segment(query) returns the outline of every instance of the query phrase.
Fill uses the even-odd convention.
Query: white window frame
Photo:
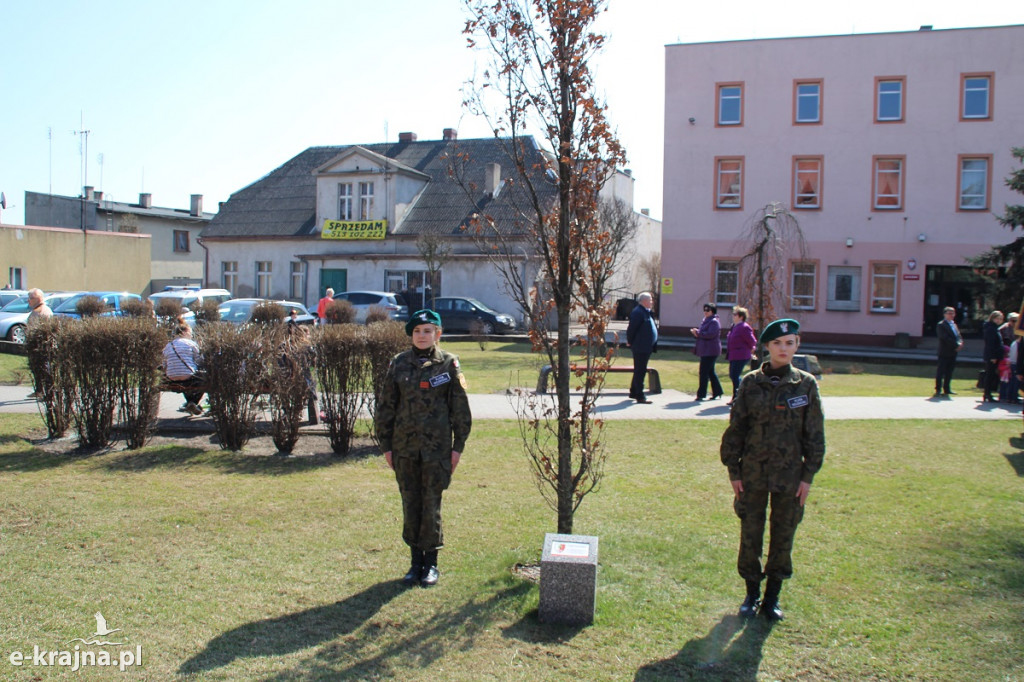
[[[872,207],[876,210],[902,210],[904,203],[904,183],[905,159],[901,157],[894,157],[878,156],[873,159],[873,187]],[[882,174],[895,175],[896,194],[887,193],[882,195],[881,191],[883,186],[882,179]],[[899,166],[894,170],[882,170],[879,165],[884,162],[896,162]],[[896,204],[883,204],[879,202],[881,198],[896,197]]]
[[[899,264],[894,262],[874,262],[870,264],[871,272],[871,288],[870,311],[876,313],[898,313],[899,273]],[[891,283],[892,293],[891,297],[879,295],[879,288],[887,282]]]
[[[963,77],[962,107],[961,118],[966,120],[987,119],[991,118],[991,97],[992,77],[986,74],[966,75],[966,73]],[[978,114],[968,114],[968,107],[969,93],[984,92],[984,113]],[[970,86],[970,81],[984,81],[984,88]]]
[[[717,125],[722,126],[738,126],[743,124],[743,84],[732,83],[730,84],[719,84],[717,94]],[[736,107],[736,118],[725,120],[724,115],[725,106],[726,101],[732,102],[735,101]],[[731,94],[733,90],[736,94]],[[729,94],[725,93],[729,90]]]
[[[722,209],[741,209],[743,201],[743,181],[744,159],[739,157],[721,157],[716,160],[715,189],[715,207]],[[722,185],[723,175],[737,175],[738,180],[735,189],[731,184],[727,191],[722,192]],[[723,163],[736,163],[737,169],[723,170]]]
[[[726,307],[730,308],[738,304],[739,298],[739,261],[728,259],[715,259],[713,267],[714,277],[714,297],[716,305],[721,308]],[[729,276],[733,278],[734,287],[731,291],[727,288]]]
[[[353,218],[353,188],[352,183],[338,183],[339,214],[339,221],[351,221]]]
[[[359,182],[360,220],[366,221],[374,219],[374,181]]]
[[[793,168],[793,209],[820,209],[822,204],[822,197],[823,161],[821,157],[794,157]],[[802,192],[801,175],[813,175],[815,190],[813,194]],[[809,162],[816,164],[816,168],[812,170],[801,170],[800,164]],[[813,203],[801,202],[801,198],[813,197]]]
[[[885,78],[877,80],[876,105],[876,121],[885,122],[892,122],[904,120],[904,98],[905,80],[900,78]],[[894,97],[898,100],[897,116],[882,116],[883,100],[888,101]],[[884,86],[895,83],[899,86],[897,90],[887,90],[883,91]]]
[[[304,301],[305,291],[306,271],[307,261],[290,261],[290,294],[289,298],[300,302]]]
[[[222,261],[222,287],[234,296],[237,294],[238,274],[238,261]]]
[[[795,261],[791,264],[790,277],[790,309],[795,310],[816,310],[817,273],[817,263],[812,261]],[[808,278],[810,279],[809,294],[798,294],[798,280],[802,281]]]
[[[959,210],[968,211],[987,210],[989,199],[988,195],[989,179],[989,157],[973,157],[965,156],[960,158],[959,177],[958,206]],[[981,163],[983,168],[967,170],[966,166],[973,163]],[[980,174],[980,183],[970,182],[968,178]],[[980,194],[967,191],[980,186]]]
[[[255,286],[255,296],[259,298],[271,298],[272,287],[273,261],[257,261],[255,264],[255,275],[256,279]]]
[[[26,279],[23,267],[17,266],[10,266],[9,271],[8,282],[12,289],[21,290],[25,288]]]
[[[861,266],[828,266],[828,297],[826,305],[827,310],[858,312],[860,309],[861,285],[862,277]],[[848,291],[839,292],[839,285],[842,281],[845,290],[848,281]],[[848,298],[836,298],[841,293],[847,294]]]
[[[794,117],[796,123],[821,123],[822,83],[819,81],[805,81],[796,83],[796,99]],[[814,114],[813,118],[805,118],[801,117],[801,102],[810,100],[812,97],[814,101]],[[813,92],[809,91],[803,92],[801,91],[806,88],[813,88]]]

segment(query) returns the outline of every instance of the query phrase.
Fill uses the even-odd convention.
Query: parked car
[[[13,300],[0,310],[0,337],[12,342],[21,344],[25,343],[26,328],[28,316],[31,311],[27,296]],[[63,292],[48,295],[44,297],[44,302],[52,309],[73,296],[77,295],[82,292]]]
[[[218,309],[221,320],[236,324],[245,324],[251,322],[253,310],[260,303],[269,302],[265,299],[255,298],[241,298],[228,300]],[[311,325],[315,324],[316,318],[300,303],[282,300],[273,302],[281,306],[286,311],[283,320],[289,319],[291,310],[295,310],[298,314],[296,320],[298,324]]]
[[[161,299],[179,299],[183,309],[190,309],[194,304],[201,305],[208,300],[213,300],[220,304],[232,299],[231,293],[225,289],[201,288],[195,287],[168,286],[162,291],[151,294],[148,298],[155,306]]]
[[[93,296],[98,298],[106,304],[108,311],[103,315],[114,316],[122,316],[122,303],[129,300],[142,301],[141,296],[126,292],[95,291],[76,294],[66,300],[53,310],[54,314],[65,316],[77,319],[81,317],[77,311],[78,302],[85,296]]]
[[[15,289],[9,289],[5,290],[0,290],[0,309],[9,303],[22,297],[27,297],[27,290]]]
[[[334,300],[346,300],[354,307],[356,314],[355,323],[365,323],[369,311],[373,306],[384,308],[392,320],[401,321],[407,320],[410,312],[404,299],[400,294],[371,290],[367,291],[350,291],[334,294]]]
[[[434,309],[441,317],[443,327],[445,331],[460,332],[473,332],[477,330],[485,334],[500,334],[516,330],[516,321],[511,315],[495,311],[476,299],[465,297],[437,297],[434,301]]]

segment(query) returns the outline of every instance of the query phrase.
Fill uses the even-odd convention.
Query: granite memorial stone
[[[596,605],[596,577],[598,558],[598,540],[596,536],[549,534],[545,538],[541,563],[539,617],[540,622],[573,625],[588,625],[593,623]]]

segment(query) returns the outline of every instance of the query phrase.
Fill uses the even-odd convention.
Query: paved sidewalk
[[[1021,418],[1021,406],[1001,403],[980,403],[977,397],[959,396],[951,398],[927,397],[823,397],[826,420],[873,419],[972,419],[993,420]],[[599,401],[597,413],[603,419],[643,420],[648,419],[728,419],[729,411],[723,400],[696,402],[693,395],[675,390],[665,390],[662,394],[649,396],[653,404],[641,405],[628,398],[627,390],[608,390]],[[194,417],[178,411],[184,401],[180,394],[164,393],[161,398],[157,430],[173,431],[184,430],[212,430],[213,426],[207,416]],[[470,400],[474,419],[514,419],[516,414],[509,396],[502,394],[472,394]],[[0,386],[0,412],[35,413],[41,408],[36,401],[26,398],[32,388],[25,386]],[[554,402],[554,395],[536,396],[527,391],[527,397]],[[302,430],[319,430],[323,428],[309,426]]]

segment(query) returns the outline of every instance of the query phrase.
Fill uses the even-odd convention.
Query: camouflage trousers
[[[780,493],[746,490],[734,500],[734,509],[741,522],[741,539],[737,564],[739,575],[745,580],[759,581],[765,578],[783,580],[790,578],[793,574],[791,555],[796,529],[803,517],[804,510],[794,493]],[[769,502],[771,507],[769,526],[769,547],[767,560],[762,568],[761,559],[763,551],[764,532]]]
[[[440,460],[423,460],[418,454],[413,456],[401,456],[396,454],[393,459],[396,478],[402,498],[403,510],[403,539],[410,547],[432,552],[443,546],[443,535],[441,513],[442,492],[449,486],[451,478],[451,458],[444,458]]]

